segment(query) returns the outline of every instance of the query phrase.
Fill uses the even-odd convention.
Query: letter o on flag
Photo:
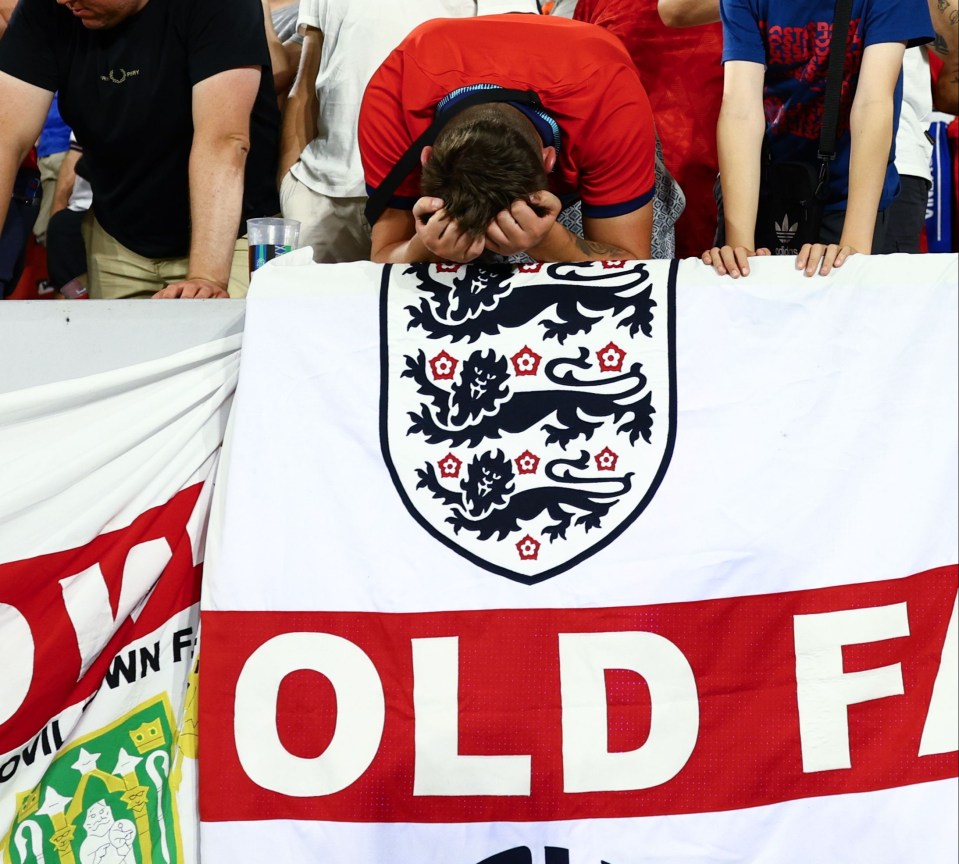
[[[234,733],[239,761],[251,780],[267,790],[294,797],[309,797],[333,794],[347,788],[367,770],[378,751],[385,723],[385,698],[380,678],[370,658],[352,642],[334,635],[318,633],[290,633],[274,637],[262,645],[248,658],[238,678],[234,706]],[[311,670],[324,675],[331,683],[336,694],[337,714],[333,737],[325,751],[314,758],[298,757],[285,749],[279,737],[276,722],[277,701],[281,683],[287,675],[299,670]]]
[[[22,705],[29,691],[33,676],[35,648],[32,632],[28,622],[16,607],[0,602],[0,633],[4,633],[3,666],[0,675],[0,726],[13,717]]]

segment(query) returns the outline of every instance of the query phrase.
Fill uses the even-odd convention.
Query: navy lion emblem
[[[675,384],[672,336],[675,269],[669,262],[593,262],[585,264],[503,265],[398,265],[385,269],[381,300],[382,352],[381,445],[397,489],[415,519],[435,537],[477,566],[531,585],[570,568],[607,545],[639,515],[654,495],[668,464],[675,433]]]
[[[475,532],[481,541],[496,536],[500,541],[521,528],[521,524],[545,513],[551,521],[541,530],[548,539],[565,539],[573,520],[585,530],[601,527],[601,519],[631,486],[632,472],[617,478],[574,478],[568,473],[559,473],[562,468],[589,468],[589,459],[587,451],[582,451],[579,460],[555,460],[547,464],[544,474],[555,483],[517,491],[515,487],[515,473],[510,462],[501,451],[486,451],[471,460],[457,491],[448,490],[438,479],[433,465],[428,463],[416,472],[420,480],[417,488],[424,487],[451,508],[451,514],[446,520],[457,534],[461,530]],[[571,484],[581,484],[594,487],[588,490]]]

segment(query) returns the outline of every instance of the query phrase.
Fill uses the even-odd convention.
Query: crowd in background
[[[38,296],[16,288],[41,272],[54,297],[244,297],[248,283],[245,219],[278,214],[301,222],[300,245],[311,245],[316,262],[368,260],[573,260],[694,256],[734,278],[749,273],[749,257],[777,251],[756,248],[755,225],[763,158],[816,159],[826,61],[821,35],[833,17],[833,0],[798,5],[776,0],[478,0],[408,0],[395,4],[355,0],[25,0],[0,0],[0,296]],[[959,0],[854,0],[841,94],[840,129],[821,238],[797,257],[798,268],[824,274],[855,253],[922,252],[932,183],[930,121],[940,111],[943,129],[959,111]],[[534,164],[517,178],[502,201],[475,184],[460,149],[471,152],[485,123],[496,140],[517,136],[503,160],[530,150]],[[470,90],[514,87],[536,91],[542,99],[526,107],[515,100],[456,107]],[[412,168],[388,190],[389,174],[408,148],[417,148]],[[567,91],[589,84],[598,109],[586,109]],[[448,53],[452,77],[429,67],[432,56]],[[510,68],[512,76],[490,85],[486,68]],[[493,15],[498,21],[482,30],[464,20]],[[444,112],[449,115],[427,144],[420,143]],[[944,200],[955,209],[957,170]],[[473,158],[486,163],[502,158],[492,148]],[[164,77],[162,86],[146,80],[155,68]],[[534,31],[529,16],[551,16]],[[463,24],[427,24],[435,19],[464,19]],[[491,199],[478,211],[470,197]]]

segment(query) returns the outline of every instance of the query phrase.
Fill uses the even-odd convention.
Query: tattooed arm
[[[554,223],[549,232],[539,244],[527,250],[529,255],[537,261],[554,262],[573,262],[597,260],[648,260],[651,256],[652,220],[652,201],[637,210],[620,216],[604,218],[584,217],[583,223],[585,238],[581,238],[571,232],[558,222]]]
[[[585,240],[581,241],[591,250],[590,260],[619,259],[649,259],[651,255],[653,216],[653,202],[651,201],[637,210],[617,217],[601,218],[592,218],[584,216],[583,221]],[[626,254],[613,254],[613,250],[622,250]]]
[[[529,201],[517,201],[496,216],[487,229],[485,243],[487,249],[505,255],[525,252],[537,262],[575,262],[595,260],[623,260],[646,259],[651,258],[652,201],[632,212],[613,218],[583,218],[584,239],[575,235],[557,221],[561,206],[558,198],[546,189],[531,194]]]
[[[930,11],[936,35],[932,48],[944,63],[933,95],[936,109],[951,114],[959,114],[959,0],[929,0]]]

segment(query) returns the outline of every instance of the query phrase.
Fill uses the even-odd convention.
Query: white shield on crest
[[[674,333],[675,262],[612,261],[576,264],[492,265],[393,265],[384,272],[381,301],[381,446],[396,488],[413,517],[436,538],[480,567],[531,585],[567,570],[610,543],[647,507],[665,474],[673,448],[676,411]]]

